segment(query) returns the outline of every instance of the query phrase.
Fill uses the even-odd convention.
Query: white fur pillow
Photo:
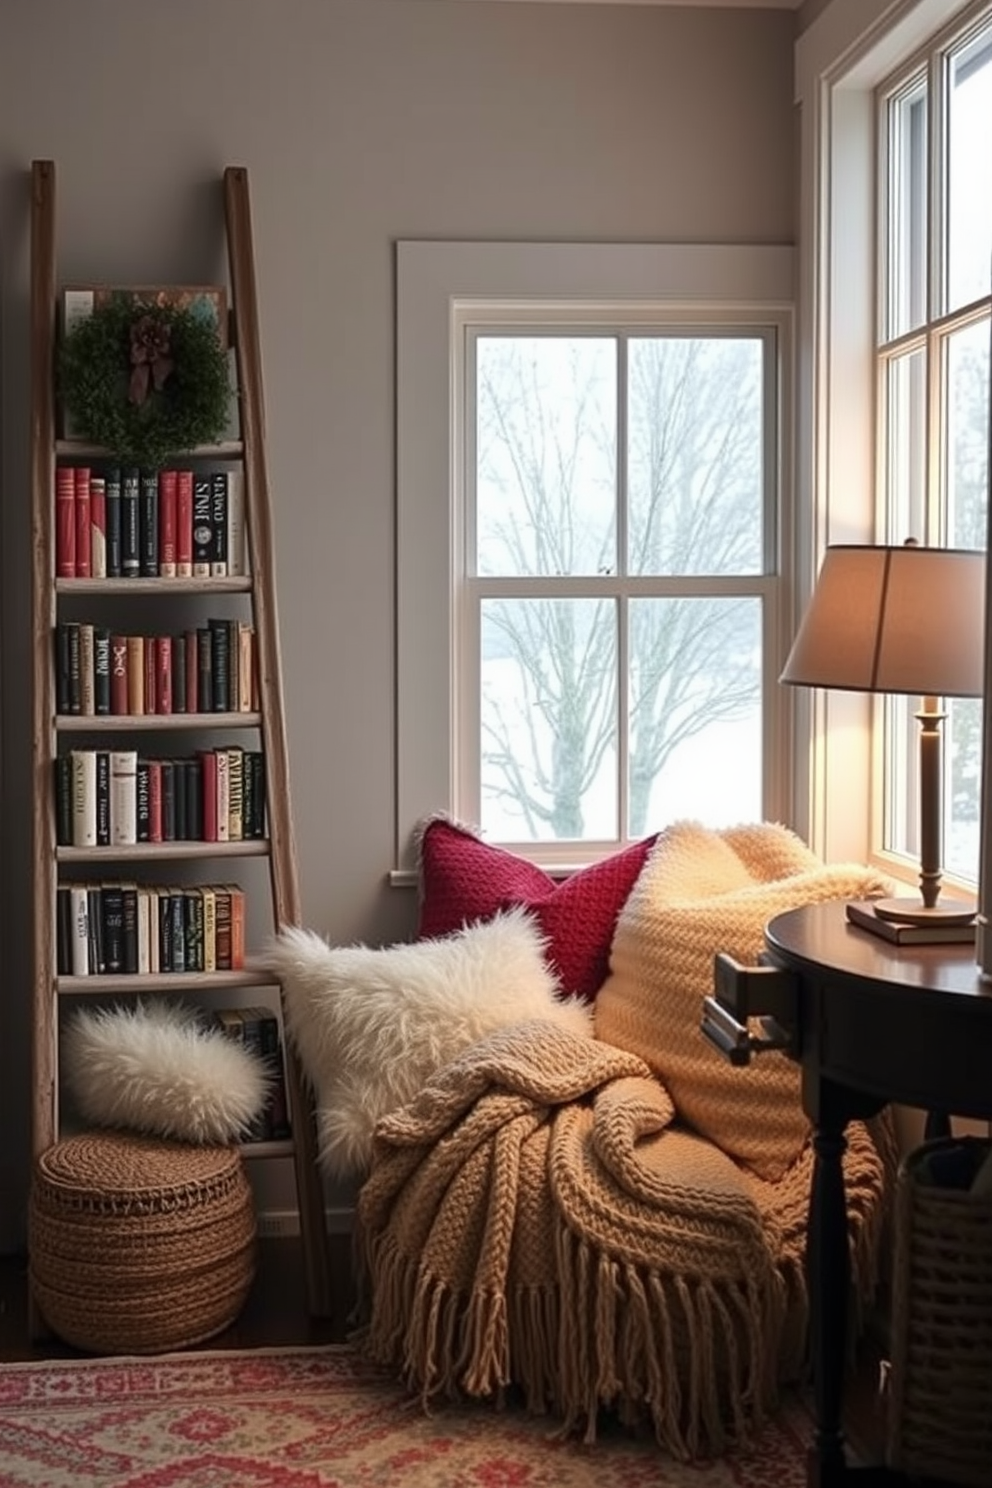
[[[271,1078],[262,1060],[201,1020],[195,1008],[157,1000],[110,1008],[79,1009],[69,1022],[62,1043],[62,1066],[68,1088],[82,1116],[94,1125],[126,1128],[163,1137],[201,1143],[232,1143],[245,1133],[264,1105]]]
[[[317,1096],[318,1147],[323,1166],[337,1177],[361,1173],[369,1165],[375,1124],[380,1117],[411,1100],[437,1070],[467,1047],[494,1030],[529,1019],[545,1019],[592,1037],[592,1011],[578,1000],[559,998],[557,983],[544,958],[545,940],[528,911],[517,907],[448,936],[374,950],[363,945],[333,948],[313,932],[289,927],[274,938],[262,960],[281,980],[287,1029]]]

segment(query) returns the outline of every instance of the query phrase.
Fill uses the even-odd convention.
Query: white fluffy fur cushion
[[[369,1164],[374,1126],[381,1116],[411,1100],[437,1070],[465,1048],[496,1029],[529,1019],[544,1018],[591,1037],[592,1013],[583,1002],[558,998],[556,981],[543,956],[544,939],[528,912],[518,907],[448,936],[378,949],[359,946],[333,948],[312,931],[288,928],[272,940],[263,961],[281,980],[287,1028],[317,1097],[318,1146],[323,1166],[338,1178],[361,1173]]]
[[[263,1061],[216,1029],[202,1022],[194,1008],[159,1000],[109,1008],[77,1010],[68,1024],[62,1044],[62,1065],[66,1083],[82,1117],[95,1125],[126,1128],[159,1136],[199,1143],[230,1143],[242,1136],[264,1105],[270,1078]]]

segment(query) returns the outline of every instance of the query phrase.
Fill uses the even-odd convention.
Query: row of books
[[[257,711],[259,703],[254,626],[249,621],[219,617],[175,635],[124,635],[88,622],[60,621],[55,628],[55,685],[57,713],[70,716],[133,715]]]
[[[246,571],[242,468],[201,472],[181,467],[145,472],[134,467],[58,464],[55,475],[55,561],[57,578],[204,578],[243,575]]]
[[[201,749],[188,756],[163,758],[142,756],[135,750],[74,749],[58,755],[55,765],[56,840],[61,846],[110,848],[144,842],[200,841],[221,842],[261,839],[265,836],[266,793],[263,751],[233,745]]]
[[[75,977],[208,972],[243,969],[245,953],[245,893],[236,883],[189,886],[159,886],[124,882],[60,883],[57,888],[56,947],[58,974]]]
[[[284,1059],[280,1023],[276,1014],[265,1005],[220,1010],[212,1015],[227,1037],[239,1042],[263,1060],[269,1072],[271,1084],[266,1104],[257,1121],[252,1124],[247,1134],[248,1141],[270,1141],[287,1140],[292,1136],[285,1076]]]

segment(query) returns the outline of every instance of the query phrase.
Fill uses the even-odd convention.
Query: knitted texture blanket
[[[718,830],[685,820],[669,826],[661,834],[618,918],[610,956],[610,974],[597,995],[594,1011],[596,1037],[641,1056],[670,1093],[680,1118],[760,1177],[774,1182],[798,1159],[809,1132],[801,1105],[799,1065],[780,1053],[766,1053],[747,1066],[733,1066],[699,1034],[703,997],[713,990],[714,953],[724,951],[745,965],[754,965],[764,945],[764,927],[777,913],[828,899],[867,899],[890,890],[885,879],[859,864],[824,864],[791,830],[774,823],[758,823]]]
[[[359,1335],[372,1358],[398,1369],[426,1403],[438,1393],[497,1397],[510,1381],[523,1389],[531,1410],[552,1410],[593,1440],[599,1407],[614,1406],[627,1421],[647,1415],[661,1444],[680,1459],[715,1454],[758,1424],[774,1400],[777,1381],[798,1363],[806,1324],[801,1260],[810,1172],[807,1154],[777,1184],[768,1184],[739,1167],[707,1139],[673,1126],[673,1102],[639,1057],[545,1022],[509,1027],[477,1043],[439,1073],[411,1104],[379,1121],[372,1171],[358,1198],[357,1245],[370,1295],[368,1317]],[[845,1161],[856,1281],[863,1291],[871,1285],[883,1180],[881,1163],[866,1131],[852,1127]]]

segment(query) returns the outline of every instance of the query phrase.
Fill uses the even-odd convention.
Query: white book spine
[[[150,893],[147,887],[139,886],[137,893],[137,925],[138,971],[139,975],[148,975],[151,969],[150,960]]]
[[[73,750],[71,754],[72,764],[72,839],[74,847],[88,847],[97,845],[96,750]]]
[[[239,467],[229,471],[227,477],[227,574],[239,576],[247,573],[246,542],[244,508],[244,470]]]
[[[87,886],[73,884],[70,889],[71,905],[71,961],[72,975],[77,976],[89,975],[89,898]]]
[[[137,794],[137,750],[111,751],[110,760],[110,835],[112,845],[129,845],[137,842],[136,802]]]

